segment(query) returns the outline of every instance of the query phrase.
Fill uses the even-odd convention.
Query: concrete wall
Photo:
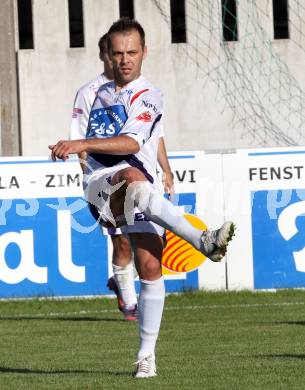
[[[15,26],[14,3],[10,0],[1,0],[0,25],[0,137],[1,141],[0,148],[0,155],[6,156],[19,154],[19,128],[17,102],[17,83],[15,41]]]
[[[298,101],[302,99],[305,78],[303,68],[305,57],[302,47],[302,24],[291,23],[291,40],[278,41],[270,46],[267,40],[272,38],[272,0],[259,0],[254,13],[252,2],[239,2],[239,42],[222,45],[220,0],[200,2],[200,11],[191,0],[186,2],[188,44],[171,44],[169,0],[135,0],[135,16],[143,25],[147,33],[148,54],[142,73],[164,91],[166,103],[165,124],[168,150],[228,150],[241,147],[270,146],[282,146],[292,144],[304,144],[305,132],[296,122],[297,118],[292,115],[290,122],[285,122],[286,115],[285,94],[277,101],[279,95],[264,97],[273,89],[273,81],[278,89],[283,73],[277,73],[277,67],[282,68],[281,61],[287,66],[288,77],[284,81],[284,88],[291,88],[291,79],[295,80],[298,88]],[[75,92],[80,86],[97,75],[102,68],[98,58],[97,40],[119,16],[118,0],[84,0],[85,48],[69,48],[68,1],[58,0],[33,0],[34,44],[35,50],[18,50],[18,72],[20,83],[20,106],[23,155],[39,155],[47,153],[47,145],[67,137]],[[296,105],[297,116],[303,118],[305,112],[302,105]],[[262,48],[260,57],[256,58],[257,48]],[[259,35],[260,27],[264,28],[264,35]],[[238,66],[243,71],[240,78]],[[270,77],[265,69],[271,69]],[[292,13],[296,23],[298,17]],[[267,104],[271,110],[265,112]],[[292,129],[295,124],[299,132]],[[274,136],[274,130],[281,136]],[[288,100],[294,98],[288,94]],[[282,130],[282,122],[286,125]],[[296,1],[291,1],[293,7]]]
[[[98,57],[98,50],[97,43],[98,39],[109,27],[110,22],[118,17],[117,2],[110,2],[106,0],[84,0],[85,48],[69,48],[68,2],[60,0],[33,0],[34,41],[34,50],[22,50],[18,51],[20,88],[21,125],[22,131],[22,154],[27,155],[37,155],[46,153],[48,144],[53,143],[68,136],[69,125],[74,97],[77,89],[83,84],[96,76],[102,70]]]

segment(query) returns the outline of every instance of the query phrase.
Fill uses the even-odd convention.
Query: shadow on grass
[[[55,321],[63,321],[86,322],[90,321],[95,322],[126,322],[126,320],[122,318],[109,318],[87,317],[72,317],[50,316],[38,317],[32,316],[0,316],[0,321],[18,321],[22,320],[27,321],[27,320],[32,321],[32,320],[39,321],[50,321],[48,320]]]
[[[284,325],[298,325],[305,326],[305,320],[301,320],[303,321],[279,321],[273,322],[273,324]]]
[[[55,374],[90,374],[88,375],[97,374],[108,374],[114,376],[126,376],[130,377],[132,375],[130,371],[124,371],[118,372],[107,370],[109,371],[91,370],[43,370],[35,369],[23,368],[1,367],[0,365],[0,373],[5,373],[28,374],[42,374],[46,375]]]
[[[256,355],[253,357],[260,358],[268,358],[272,359],[276,358],[283,359],[296,359],[305,360],[305,354],[259,354],[261,355]]]

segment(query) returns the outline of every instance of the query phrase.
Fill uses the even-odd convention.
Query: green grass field
[[[305,389],[305,291],[282,290],[276,293],[253,293],[249,292],[227,293],[187,293],[167,297],[164,315],[157,350],[158,377],[148,379],[134,379],[131,375],[138,345],[138,331],[136,323],[126,323],[116,308],[116,301],[111,299],[43,300],[0,302],[0,389],[177,389]]]

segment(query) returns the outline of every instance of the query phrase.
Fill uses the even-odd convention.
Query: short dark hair
[[[141,43],[142,48],[144,49],[145,43],[145,33],[143,28],[140,23],[135,20],[128,17],[123,17],[113,23],[107,33],[107,43],[108,51],[110,51],[111,46],[110,35],[113,33],[120,32],[124,32],[134,30],[138,31],[139,35],[140,35]]]
[[[98,45],[101,53],[103,53],[105,49],[105,45],[107,48],[107,42],[108,34],[106,33],[102,36],[101,36],[98,42]]]

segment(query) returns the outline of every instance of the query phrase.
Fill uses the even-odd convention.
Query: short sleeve
[[[145,144],[159,125],[161,121],[163,113],[163,96],[158,90],[147,90],[141,94],[137,93],[135,100],[131,96],[130,107],[128,113],[128,118],[123,128],[120,133],[120,135],[126,135],[136,140],[141,148]]]
[[[87,97],[85,88],[81,88],[77,93],[75,99],[73,107],[71,123],[70,128],[70,139],[73,140],[78,139],[82,139],[86,138],[86,135],[89,117],[91,106],[88,95]]]

